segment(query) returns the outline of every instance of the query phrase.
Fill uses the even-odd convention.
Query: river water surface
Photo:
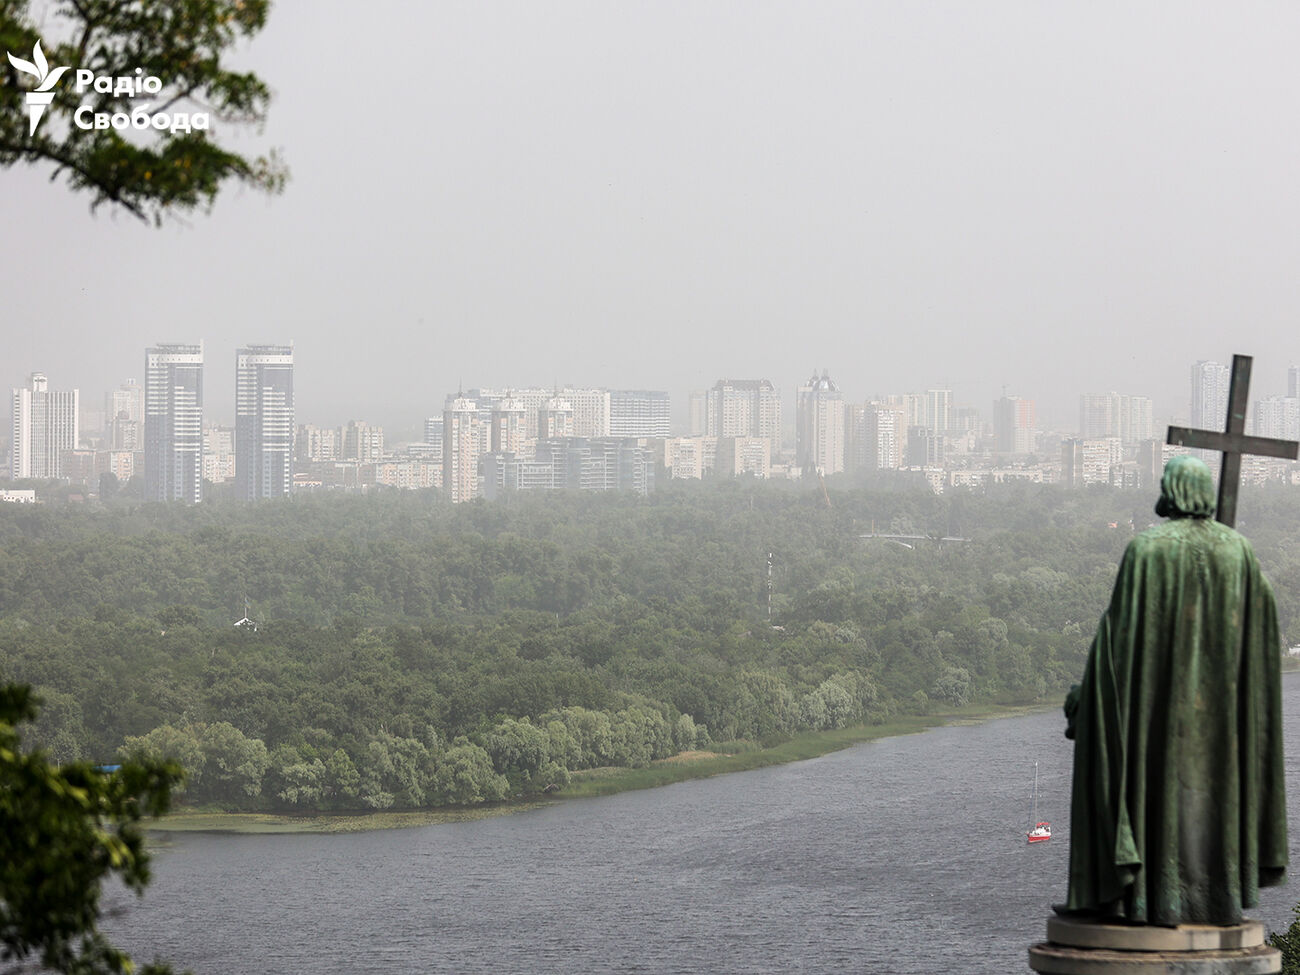
[[[202,975],[253,973],[414,973],[746,972],[997,973],[1027,971],[1026,948],[1042,936],[1050,904],[1064,898],[1068,852],[1071,743],[1062,737],[1062,717],[1056,711],[872,742],[805,762],[596,799],[565,802],[520,814],[464,823],[355,834],[263,835],[175,834],[155,857],[155,879],[143,901],[117,896],[127,909],[108,928],[140,961],[158,955]],[[1294,851],[1300,822],[1300,674],[1285,678],[1289,799]],[[1286,926],[1300,894],[1299,884],[1266,890],[1254,915],[1275,928]],[[1026,842],[1034,761],[1039,762],[1040,815],[1054,824],[1053,840],[1030,847]]]

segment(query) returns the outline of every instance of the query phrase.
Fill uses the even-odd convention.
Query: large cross
[[[1252,357],[1234,354],[1228,400],[1228,408],[1225,432],[1210,431],[1172,426],[1168,427],[1167,444],[1221,451],[1223,455],[1219,484],[1216,520],[1230,527],[1234,526],[1240,475],[1240,461],[1243,454],[1271,456],[1295,460],[1300,449],[1300,442],[1244,435]]]

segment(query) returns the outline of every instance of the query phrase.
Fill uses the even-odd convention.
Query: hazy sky
[[[411,435],[457,385],[577,384],[670,389],[681,413],[686,393],[724,376],[772,378],[791,403],[796,385],[824,366],[851,398],[950,384],[957,400],[986,412],[1001,389],[1037,400],[1046,419],[1073,426],[1079,392],[1113,390],[1153,395],[1158,416],[1187,412],[1189,363],[1244,352],[1257,356],[1253,394],[1283,392],[1286,365],[1300,362],[1300,60],[1300,7],[1293,3],[800,2],[351,2],[279,2],[265,32],[239,53],[276,91],[264,132],[217,131],[235,149],[282,148],[293,175],[277,199],[231,189],[210,214],[159,230],[100,209],[32,166],[0,172],[4,295],[0,383],[7,388],[40,369],[57,389],[78,386],[87,405],[141,368],[148,343],[205,340],[208,417],[231,421],[236,345],[294,340],[299,422],[370,419]]]

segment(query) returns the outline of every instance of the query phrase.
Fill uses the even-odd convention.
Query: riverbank
[[[895,736],[918,733],[937,726],[971,724],[1050,709],[1056,705],[1003,706],[977,705],[926,715],[902,715],[878,725],[860,725],[838,730],[804,733],[774,747],[730,754],[694,751],[654,762],[647,769],[602,768],[574,771],[570,785],[542,799],[530,799],[478,807],[363,813],[358,812],[301,816],[266,813],[213,812],[181,808],[148,827],[159,832],[222,832],[246,834],[277,833],[344,833],[465,822],[521,812],[569,799],[603,796],[810,759],[862,743]]]

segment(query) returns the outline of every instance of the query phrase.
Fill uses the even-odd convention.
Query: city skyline
[[[850,368],[817,366],[812,373],[831,372],[846,403],[860,403],[891,395],[947,392],[949,409],[972,408],[991,420],[993,405],[1006,394],[1034,401],[1040,427],[1051,429],[1076,429],[1079,422],[1079,395],[1138,395],[1151,400],[1153,423],[1198,424],[1194,404],[1188,401],[1188,369],[1193,360],[1183,362],[1165,361],[1161,369],[1162,380],[1176,377],[1172,394],[1161,399],[1149,387],[1124,389],[1079,378],[1066,388],[1047,391],[1028,383],[999,383],[988,401],[969,400],[957,384],[941,382],[942,377],[931,377],[911,387],[887,379],[877,387],[868,387]],[[357,411],[328,405],[337,401],[328,391],[320,392],[319,379],[304,367],[295,382],[296,413],[325,426],[338,426],[357,418],[386,427],[399,440],[419,440],[425,420],[441,412],[445,398],[453,396],[457,385],[469,389],[488,385],[471,378],[491,370],[465,371],[466,375],[446,388],[453,392],[429,392],[423,409],[397,411],[390,399],[358,404]],[[719,376],[741,376],[740,369],[723,369],[707,381],[694,386],[660,381],[637,387],[621,387],[579,375],[576,382],[542,383],[502,383],[498,374],[487,377],[493,390],[598,388],[613,391],[653,390],[670,394],[669,422],[674,430],[690,428],[690,396],[707,393]],[[1293,396],[1300,383],[1299,351],[1291,358],[1268,362],[1255,359],[1250,398],[1251,407],[1268,396]],[[808,372],[795,368],[779,379],[769,370],[751,373],[769,378],[780,402],[783,430],[792,432],[797,403]],[[235,385],[223,383],[211,384],[205,395],[205,419],[211,422],[235,427],[237,419]],[[81,401],[82,414],[97,412],[92,405],[139,374],[139,368],[128,368],[119,376],[109,374],[89,385],[59,379],[60,388],[76,388],[93,399]],[[7,385],[12,389],[23,385],[33,372],[56,376],[56,371],[43,365],[10,362],[9,367],[19,379]],[[327,404],[315,409],[303,407],[300,388],[303,383],[316,390],[312,402]],[[289,341],[296,362],[302,363],[303,346]],[[1212,357],[1197,361],[1231,362],[1231,353],[1217,360]],[[228,351],[234,353],[248,343],[235,342]],[[202,344],[210,350],[216,346],[205,339]],[[105,406],[105,424],[111,419]],[[315,361],[309,351],[307,361]]]
[[[418,441],[426,425],[457,397],[471,394],[493,405],[507,396],[519,398],[527,416],[527,437],[537,436],[537,410],[547,398],[564,391],[578,404],[577,436],[662,436],[693,433],[714,435],[728,423],[719,412],[731,387],[763,386],[762,397],[773,406],[745,405],[743,421],[780,431],[781,441],[799,451],[798,413],[801,400],[815,383],[827,381],[829,369],[814,369],[812,379],[784,384],[769,379],[721,379],[676,397],[663,385],[650,389],[623,389],[610,386],[560,384],[552,386],[495,385],[484,387],[462,383],[460,391],[430,396],[428,408],[415,417],[400,417],[395,425],[406,433],[397,440]],[[1085,384],[1057,395],[1072,401],[1071,410],[1057,410],[1045,417],[1040,397],[1011,392],[1008,398],[1033,403],[1031,429],[1075,432],[1082,436],[1123,435],[1131,428],[1156,430],[1165,421],[1179,420],[1216,429],[1226,408],[1228,364],[1211,360],[1191,362],[1191,385],[1184,378],[1183,407],[1156,407],[1153,397],[1137,389],[1124,392]],[[969,413],[996,428],[997,412],[1011,387],[985,405],[958,398],[951,387],[930,383],[908,391],[897,386],[860,395],[845,391],[839,381],[831,381],[835,397],[846,405],[892,402],[904,409],[903,425],[924,425],[941,432],[957,428],[957,413]],[[131,448],[143,434],[144,389],[132,375],[98,389],[88,389],[92,399],[78,399],[77,426],[104,433],[115,448]],[[295,408],[295,345],[244,345],[236,348],[236,381],[228,387],[233,411],[222,415],[211,408],[212,388],[201,394],[203,425],[236,428],[251,418],[240,406],[247,362],[277,361],[284,386],[278,393],[290,416],[302,415]],[[1300,393],[1300,365],[1282,366],[1280,384],[1263,387],[1256,363],[1247,404],[1252,417],[1261,408],[1269,411],[1260,422],[1269,429],[1291,423],[1291,403]],[[384,410],[371,408],[337,421],[309,415],[308,422],[315,426],[340,427],[353,422],[389,426],[375,420]],[[23,369],[23,382],[11,386],[10,421],[17,422],[17,395],[38,379],[48,383],[49,369]],[[203,358],[206,342],[161,343],[146,350],[146,358],[156,350],[185,347]],[[605,418],[602,429],[592,428],[592,417],[598,414]],[[1110,422],[1116,429],[1104,434],[1096,425]],[[759,420],[756,412],[770,409],[776,413]],[[75,385],[70,392],[80,394],[84,388]],[[604,402],[585,401],[594,394]],[[693,430],[698,409],[700,429]],[[89,404],[104,402],[102,411]],[[759,396],[757,387],[745,395]]]
[[[1167,446],[1153,420],[1151,398],[1133,393],[1080,392],[1076,427],[1062,429],[1041,422],[1034,399],[1003,394],[986,413],[954,401],[952,390],[939,387],[848,402],[825,368],[797,387],[794,416],[783,419],[779,390],[768,378],[724,378],[689,396],[687,425],[672,427],[668,392],[595,387],[471,388],[445,394],[443,412],[424,418],[422,440],[387,442],[382,425],[354,419],[334,429],[296,421],[293,345],[252,344],[235,350],[236,424],[226,426],[204,414],[205,346],[200,344],[162,344],[146,349],[144,387],[131,378],[106,393],[96,421],[81,423],[78,389],[55,393],[41,372],[13,391],[9,467],[14,479],[66,478],[99,491],[99,475],[112,474],[117,485],[141,473],[144,498],[199,503],[208,484],[228,483],[235,497],[246,501],[289,496],[299,490],[364,490],[371,486],[440,489],[453,503],[515,490],[654,490],[656,478],[741,476],[789,478],[900,468],[919,473],[936,492],[1010,479],[1081,485],[1149,486],[1157,482],[1164,462],[1181,448]],[[1300,440],[1300,366],[1287,370],[1287,395],[1256,390],[1248,401],[1247,431],[1278,439]],[[1219,430],[1216,413],[1226,409],[1228,367],[1201,359],[1191,364],[1187,407],[1196,427]],[[1246,469],[1250,480],[1300,483],[1300,467],[1255,457]]]
[[[275,92],[263,132],[219,131],[239,152],[281,148],[292,175],[279,198],[224,191],[210,214],[156,229],[89,203],[39,167],[6,170],[8,220],[0,257],[11,271],[0,382],[12,388],[38,368],[67,388],[105,390],[138,373],[137,349],[178,336],[203,336],[214,356],[237,347],[250,331],[295,341],[298,412],[333,424],[358,416],[413,431],[436,404],[427,393],[468,382],[668,389],[676,403],[722,376],[772,375],[790,412],[795,388],[813,369],[829,369],[848,398],[942,386],[982,411],[1003,392],[1035,399],[1044,421],[1063,426],[1078,408],[1070,389],[1141,391],[1162,415],[1183,410],[1187,361],[1254,355],[1258,389],[1281,392],[1295,346],[1299,133],[1288,125],[1300,8],[1193,5],[1177,19],[1156,3],[1074,11],[1009,0],[963,9],[821,1],[805,7],[727,2],[652,11],[635,4],[606,4],[577,18],[541,9],[376,3],[367,16],[422,37],[423,56],[388,65],[383,98],[346,72],[322,71],[321,52],[352,50],[349,7],[330,0],[310,7],[276,6],[263,33],[238,54]],[[234,418],[233,389],[212,387],[206,406],[214,417]]]

